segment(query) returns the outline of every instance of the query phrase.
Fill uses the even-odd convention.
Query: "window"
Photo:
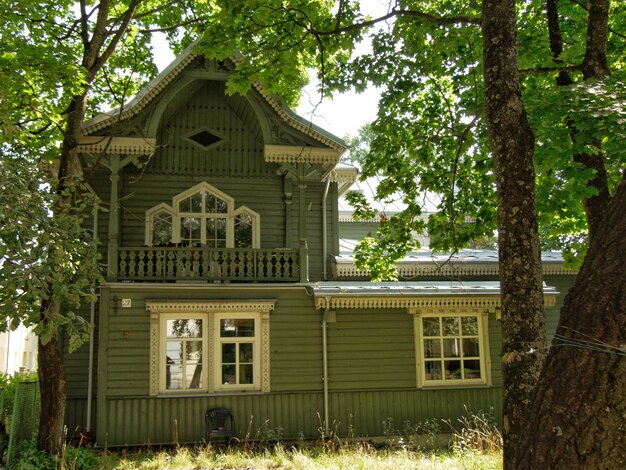
[[[147,245],[164,246],[170,244],[173,238],[173,223],[174,213],[170,205],[163,203],[154,207],[146,212],[146,232],[145,236]]]
[[[160,349],[164,357],[161,362],[161,389],[165,391],[182,390],[200,390],[206,388],[206,377],[202,365],[207,362],[205,356],[207,334],[205,321],[201,315],[186,315],[166,314],[160,318],[161,342]]]
[[[254,388],[259,381],[258,374],[258,348],[259,344],[257,320],[257,316],[241,314],[236,316],[230,315],[215,315],[217,338],[217,350],[218,356],[217,361],[219,365],[216,369],[216,383],[218,389],[247,388]]]
[[[252,248],[260,246],[259,233],[257,229],[260,225],[259,215],[245,206],[242,206],[235,211],[234,222],[234,248]]]
[[[194,393],[261,391],[269,392],[269,314],[274,308],[275,301],[206,301],[202,302],[184,301],[147,301],[146,306],[151,314],[150,394]]]
[[[483,384],[488,382],[486,327],[487,321],[486,314],[456,313],[447,314],[424,314],[415,316],[415,328],[417,336],[418,368],[418,383],[425,386],[432,385]]]
[[[258,214],[245,206],[234,209],[234,199],[207,183],[201,183],[175,196],[172,201],[172,206],[162,203],[146,211],[146,244],[150,246],[165,246],[173,243],[185,246],[205,246],[211,248],[260,248],[260,218]]]

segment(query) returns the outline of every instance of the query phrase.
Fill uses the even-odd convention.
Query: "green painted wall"
[[[285,437],[295,438],[302,433],[308,437],[316,437],[319,426],[318,414],[323,417],[321,311],[315,310],[312,298],[303,287],[265,289],[261,286],[242,289],[235,286],[196,286],[119,284],[101,291],[103,308],[99,332],[98,367],[98,445],[116,445],[172,442],[175,423],[179,426],[179,441],[199,441],[203,435],[203,412],[211,406],[231,406],[235,412],[238,429],[245,431],[252,416],[254,431],[267,419],[270,427],[283,427]],[[382,421],[389,417],[400,423],[406,419],[416,422],[429,418],[457,419],[464,405],[474,410],[494,408],[499,414],[499,323],[490,317],[490,344],[493,367],[494,386],[451,390],[420,390],[415,387],[415,353],[412,316],[401,310],[375,311],[339,310],[336,322],[328,325],[331,420],[339,433],[346,434],[349,426],[363,436],[383,434]],[[145,299],[276,299],[276,309],[270,316],[271,394],[208,395],[188,397],[149,397],[149,315],[145,308]],[[68,425],[74,428],[82,425],[84,418],[84,397],[79,393],[73,396],[68,411]],[[67,378],[72,382],[85,380],[74,372],[81,366],[77,361],[70,364]],[[121,298],[131,298],[132,308],[120,308]]]
[[[323,416],[321,311],[315,310],[313,299],[303,286],[278,287],[223,285],[131,284],[112,285],[102,289],[102,308],[98,334],[98,392],[97,437],[99,445],[117,445],[173,442],[174,430],[178,425],[178,441],[200,441],[204,434],[203,413],[212,406],[229,406],[234,410],[238,429],[243,436],[251,425],[253,435],[267,419],[269,428],[283,427],[284,438],[316,437],[320,424],[318,416]],[[384,430],[382,422],[390,417],[398,424],[408,420],[414,423],[433,418],[455,420],[464,413],[464,409],[490,411],[498,418],[501,411],[501,381],[499,356],[501,347],[500,324],[493,314],[489,315],[489,343],[492,366],[492,382],[490,386],[466,388],[421,390],[416,388],[415,369],[415,345],[412,316],[401,310],[338,310],[335,323],[328,323],[329,380],[331,427],[343,436],[354,432],[361,436],[381,435]],[[149,397],[149,314],[145,308],[145,299],[215,299],[275,299],[277,307],[270,317],[270,349],[271,393],[216,394],[181,397]],[[86,354],[80,351],[67,364],[68,387],[72,391],[67,413],[69,429],[83,428],[85,418]],[[556,306],[547,310],[549,330],[558,310]],[[132,308],[121,308],[121,298],[131,298]],[[553,284],[559,282],[565,291],[567,281],[555,278]]]

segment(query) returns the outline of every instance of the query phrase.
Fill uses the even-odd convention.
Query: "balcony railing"
[[[300,280],[299,249],[252,249],[185,247],[143,247],[135,248],[121,247],[118,252],[118,267],[117,278],[121,281],[129,280],[138,281],[181,281],[190,280],[223,281],[273,282],[296,282]]]

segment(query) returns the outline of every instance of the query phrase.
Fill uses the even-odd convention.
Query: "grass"
[[[352,446],[344,446],[332,451],[325,451],[320,447],[313,447],[304,449],[292,448],[287,449],[279,445],[265,450],[250,450],[234,448],[222,449],[206,446],[192,448],[182,447],[173,452],[164,451],[151,453],[141,452],[119,456],[109,453],[102,455],[102,468],[126,470],[173,469],[353,469],[502,469],[501,452],[484,452],[473,450],[440,450],[431,452],[415,451],[404,448],[376,449],[369,445],[359,444]]]
[[[390,418],[384,421],[385,441],[377,444],[355,438],[349,443],[341,440],[333,433],[329,439],[322,434],[318,442],[298,441],[295,445],[281,444],[282,428],[278,430],[263,429],[263,433],[230,447],[218,447],[211,445],[183,446],[162,450],[145,448],[134,450],[123,449],[118,452],[96,451],[88,447],[73,448],[67,445],[61,458],[55,459],[47,454],[37,451],[33,442],[24,442],[16,468],[46,470],[84,470],[101,469],[105,470],[234,469],[355,469],[485,469],[502,469],[502,437],[491,415],[482,413],[474,414],[468,413],[456,423],[433,420],[415,424],[405,420],[398,429]],[[446,449],[432,449],[432,445],[437,445],[437,436],[442,432],[452,431],[452,441]]]

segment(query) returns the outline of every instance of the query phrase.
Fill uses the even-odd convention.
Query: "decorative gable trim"
[[[153,154],[156,148],[156,139],[152,138],[117,137],[107,136],[84,136],[83,134],[80,138],[77,150],[82,153],[93,154],[104,154],[133,155],[149,155]]]
[[[245,300],[237,301],[221,300],[199,301],[175,300],[153,300],[151,301],[146,301],[146,310],[152,313],[185,313],[189,312],[198,313],[208,313],[221,312],[225,313],[238,312],[259,312],[265,314],[271,313],[275,308],[276,300]]]
[[[288,112],[274,97],[267,93],[265,91],[259,82],[254,82],[253,86],[283,120],[292,127],[310,137],[312,137],[316,140],[342,153],[347,149],[334,141],[324,136],[315,130],[312,123],[303,120],[297,119]]]
[[[158,95],[186,69],[189,64],[196,58],[196,54],[191,53],[181,55],[180,59],[173,63],[160,74],[156,77],[145,87],[127,104],[125,109],[121,112],[117,109],[111,111],[97,116],[83,125],[83,131],[89,134],[91,134],[107,127],[114,122],[121,122],[138,114]]]
[[[404,308],[409,309],[409,313],[416,313],[423,310],[433,311],[437,309],[480,309],[492,311],[500,307],[501,300],[499,295],[485,296],[442,296],[432,297],[383,296],[369,297],[342,295],[337,297],[317,297],[316,302],[316,309],[323,309],[327,308],[336,309],[358,309],[362,308],[395,309]],[[556,301],[556,295],[544,295],[544,306],[549,307],[554,306]]]
[[[322,147],[278,145],[265,144],[265,161],[277,163],[299,163],[301,162],[315,164],[337,164],[342,153],[333,149]]]
[[[116,122],[122,122],[138,114],[144,109],[177,78],[181,75],[188,66],[198,55],[193,51],[194,43],[184,51],[164,70],[144,87],[126,106],[122,111],[116,109],[99,115],[86,122],[83,126],[83,133],[92,134],[107,127]],[[311,123],[299,117],[283,107],[275,97],[264,91],[263,86],[258,82],[254,82],[253,86],[271,107],[286,124],[319,142],[342,154],[347,148],[339,142],[331,138],[327,137],[323,131]]]

